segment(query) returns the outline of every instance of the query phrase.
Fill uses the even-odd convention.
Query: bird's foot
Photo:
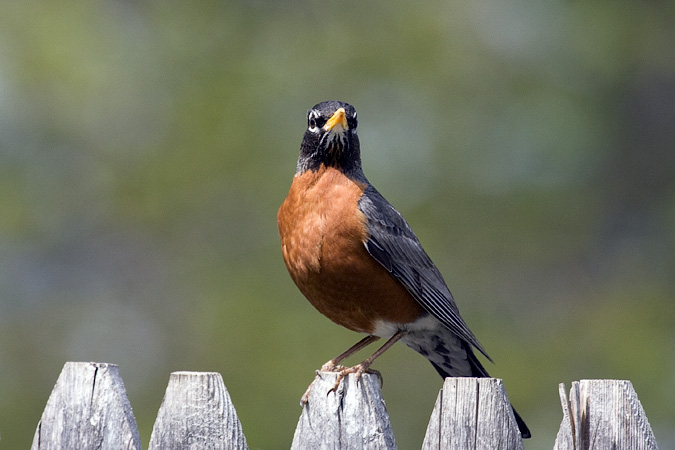
[[[335,364],[335,360],[331,360],[322,365],[322,367],[316,372],[339,372],[343,370],[347,369],[347,367],[341,365]]]
[[[338,372],[348,368],[344,366],[335,364],[334,360],[331,360],[322,365],[322,366],[319,370],[315,370],[318,376],[321,372]],[[303,406],[308,402],[309,395],[314,386],[316,382],[316,378],[310,384],[304,394],[302,395],[300,405]]]
[[[308,401],[309,395],[316,381],[316,378],[308,387],[304,394],[303,394],[301,398],[300,405],[301,407],[305,407],[303,406],[308,403]]]
[[[341,368],[334,371],[338,372],[338,376],[336,381],[334,385],[327,393],[335,392],[339,386],[341,382],[347,375],[351,374],[355,374],[355,381],[358,383],[362,375],[365,373],[375,374],[380,382],[380,385],[383,385],[383,378],[380,372],[374,369],[370,369],[370,365],[366,362],[362,362],[362,363],[352,367],[337,366]]]
[[[355,381],[358,383],[363,373],[375,374],[377,376],[381,386],[383,385],[383,378],[380,372],[369,367],[371,365],[365,362],[352,367],[348,367],[341,365],[337,365],[331,360],[324,364],[321,369],[316,371],[318,375],[321,372],[335,372],[339,374],[333,387],[326,393],[336,392],[340,384],[345,377],[350,374],[355,374]],[[316,378],[308,387],[304,394],[302,395],[300,405],[303,406],[308,402],[309,396],[314,386]]]

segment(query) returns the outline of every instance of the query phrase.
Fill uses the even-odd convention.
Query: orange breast
[[[338,324],[358,332],[373,333],[377,320],[396,323],[410,323],[423,314],[423,309],[405,289],[375,260],[368,254],[364,244],[368,238],[365,215],[358,209],[358,202],[366,186],[350,179],[337,169],[323,167],[315,172],[309,171],[295,177],[288,195],[278,213],[278,225],[281,238],[283,258],[292,278],[300,290],[319,311]]]

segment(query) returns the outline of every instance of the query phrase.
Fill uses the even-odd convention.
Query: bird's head
[[[359,142],[356,130],[357,126],[357,115],[354,107],[346,103],[337,101],[329,101],[319,103],[310,109],[307,114],[307,128],[302,141],[298,163],[297,172],[301,173],[307,170],[317,170],[322,166],[338,168],[347,174],[360,171],[361,166]]]

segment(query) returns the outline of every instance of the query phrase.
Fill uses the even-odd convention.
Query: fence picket
[[[113,364],[76,362],[66,362],[46,405],[36,431],[31,448],[33,450],[88,448],[117,450],[122,448],[132,450],[141,450],[141,443],[135,419],[117,366]]]
[[[151,450],[190,448],[207,448],[215,450],[244,450],[248,448],[243,431],[230,397],[220,374],[211,372],[173,372],[170,377],[166,392],[154,425],[149,446]]]
[[[563,412],[563,419],[555,443],[554,450],[619,449],[644,450],[654,450],[658,448],[655,438],[644,411],[631,382],[624,380],[583,380],[572,382],[568,401],[564,386],[561,382],[559,390]]]
[[[355,375],[349,375],[342,380],[334,392],[330,392],[338,378],[338,374],[331,372],[318,372],[307,402],[303,407],[291,448],[292,450],[311,449],[328,449],[341,450],[354,449],[375,450],[396,448],[395,442],[388,415],[381,394],[379,380],[375,374],[364,374],[357,383]]]
[[[462,449],[489,450],[496,449],[513,450],[523,449],[522,439],[501,379],[488,378],[446,378],[433,410],[424,441],[422,446],[423,450],[439,450]]]

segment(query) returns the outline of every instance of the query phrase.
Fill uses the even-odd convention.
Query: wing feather
[[[409,225],[396,209],[373,187],[369,185],[360,200],[359,207],[368,219],[369,239],[364,243],[370,255],[395,277],[420,304],[424,309],[461,338],[472,345],[492,361],[461,317],[457,305],[442,276],[430,258],[426,253]]]

